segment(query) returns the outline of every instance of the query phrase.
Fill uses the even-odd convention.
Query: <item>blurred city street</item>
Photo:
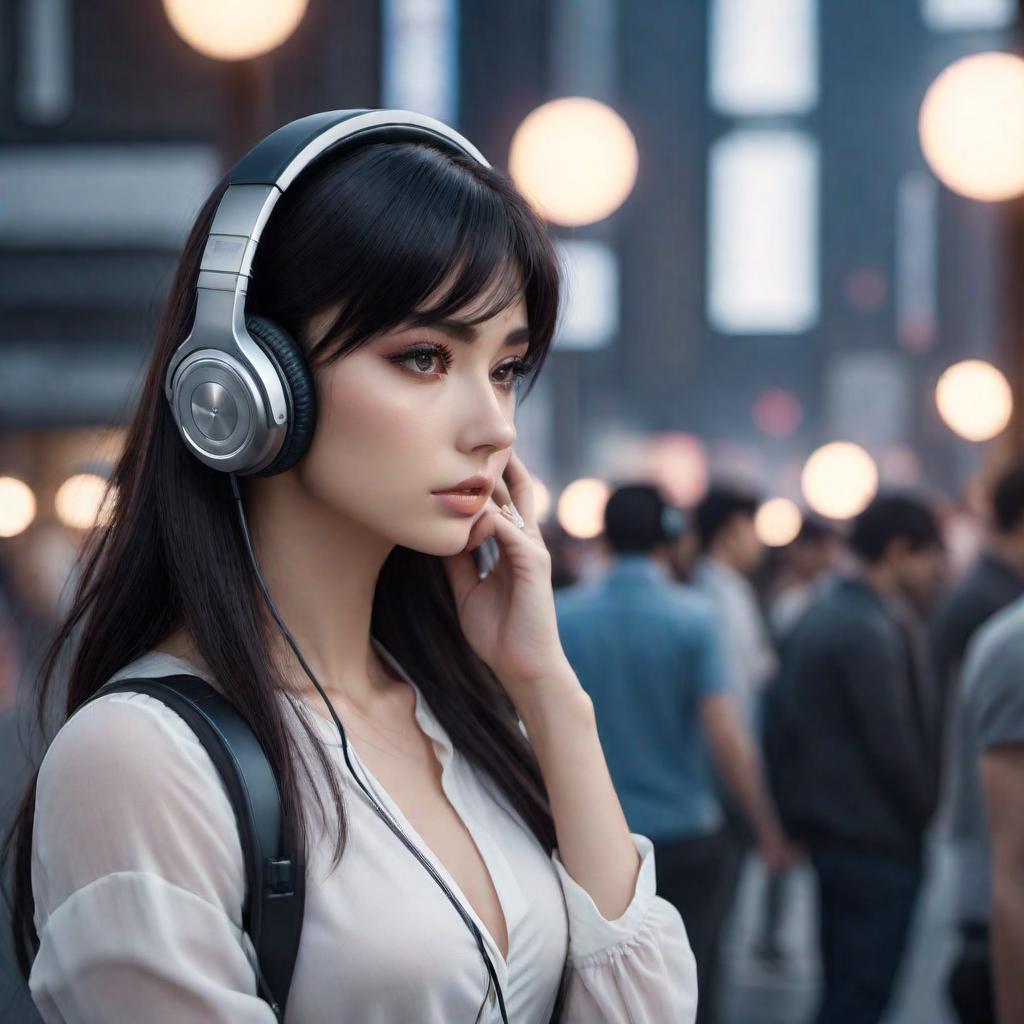
[[[311,1024],[545,1024],[571,984],[597,1024],[841,1024],[992,1024],[1024,1014],[1024,678],[1024,0],[89,0],[0,0],[0,884],[0,1024],[175,1021]]]
[[[727,934],[725,949],[725,981],[722,1002],[723,1021],[734,1024],[803,1024],[812,1019],[816,1004],[820,968],[814,946],[816,928],[813,877],[805,867],[795,870],[781,934],[786,958],[780,966],[766,966],[755,954],[757,928],[763,912],[763,871],[755,860],[747,862],[734,916]],[[916,917],[906,966],[884,1024],[955,1024],[955,1018],[944,994],[944,982],[956,946],[950,909],[955,879],[949,847],[933,841],[930,858],[930,878]]]

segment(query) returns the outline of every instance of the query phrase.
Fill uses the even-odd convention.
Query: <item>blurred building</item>
[[[817,448],[844,441],[847,460],[821,478],[829,494],[868,459],[867,484],[922,484],[958,503],[999,442],[965,440],[949,428],[936,407],[935,384],[952,363],[980,358],[1006,370],[1018,395],[1024,363],[1013,340],[1024,317],[1023,294],[1005,268],[1019,264],[1021,199],[981,203],[941,185],[922,152],[918,121],[927,88],[949,64],[969,54],[1018,49],[1019,15],[1015,0],[642,0],[471,0],[289,0],[302,16],[283,42],[264,55],[228,61],[199,53],[173,28],[164,3],[129,4],[105,0],[0,0],[0,476],[28,485],[33,509],[19,527],[21,491],[0,489],[0,586],[16,627],[23,670],[30,674],[86,526],[58,498],[69,476],[105,473],[120,444],[181,244],[200,203],[224,171],[261,134],[297,116],[331,108],[391,106],[415,109],[453,123],[503,170],[523,120],[553,99],[586,96],[617,113],[636,146],[635,180],[610,215],[551,226],[566,265],[567,305],[549,366],[520,412],[518,449],[548,491],[554,520],[560,493],[575,480],[646,475],[653,459],[680,504],[694,504],[712,475],[738,475],[769,497],[807,505],[806,461]],[[610,161],[573,164],[541,149],[534,173],[578,182]],[[569,540],[551,525],[565,551],[564,580],[586,575],[597,555],[578,534]]]

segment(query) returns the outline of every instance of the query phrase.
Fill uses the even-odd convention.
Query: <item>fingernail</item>
[[[498,543],[494,537],[489,537],[485,542],[485,546],[488,560],[487,567],[488,574],[494,570],[498,564],[500,556],[500,552]]]
[[[478,573],[478,578],[482,580],[492,571],[496,562],[489,543],[490,537],[488,540],[481,544],[478,548],[474,550],[474,555]]]
[[[518,512],[510,499],[509,502],[501,507],[502,513],[515,525],[521,529],[524,525],[524,520]]]

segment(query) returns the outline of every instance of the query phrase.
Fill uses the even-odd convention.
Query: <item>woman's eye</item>
[[[443,365],[445,370],[450,366],[452,359],[451,352],[441,347],[421,347],[393,356],[391,361],[399,365],[412,364],[410,368],[418,375],[428,376],[436,361],[440,361]]]
[[[528,371],[527,364],[521,359],[517,359],[499,368],[497,372],[506,374],[499,382],[509,390],[515,387],[518,382],[527,375]]]
[[[399,365],[406,366],[416,375],[426,377],[446,372],[451,365],[453,357],[449,349],[441,346],[421,347],[395,356],[390,360]],[[493,371],[498,385],[507,391],[512,391],[520,379],[526,376],[529,371],[524,359],[516,358]],[[443,369],[436,369],[436,363],[442,364]]]
[[[435,360],[439,358],[435,353],[418,352],[411,355],[410,360],[414,361],[417,368],[427,372],[432,368]]]

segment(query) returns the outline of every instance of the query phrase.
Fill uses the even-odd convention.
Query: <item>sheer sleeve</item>
[[[100,698],[80,711],[59,731],[42,762],[37,785],[32,860],[32,882],[40,947],[28,981],[32,997],[45,1021],[84,1024],[133,1020],[156,1024],[273,1024],[275,1014],[257,994],[252,945],[240,926],[245,874],[240,843],[228,795],[206,751],[184,721],[149,695],[121,693]]]
[[[612,922],[603,917],[588,893],[569,875],[556,850],[551,854],[565,897],[569,921],[569,955],[571,970],[565,1024],[629,1024],[640,1021],[693,1024],[697,1005],[697,979],[695,961],[681,916],[671,904],[656,895],[653,843],[646,836],[631,833],[641,861],[633,899],[620,917]]]

